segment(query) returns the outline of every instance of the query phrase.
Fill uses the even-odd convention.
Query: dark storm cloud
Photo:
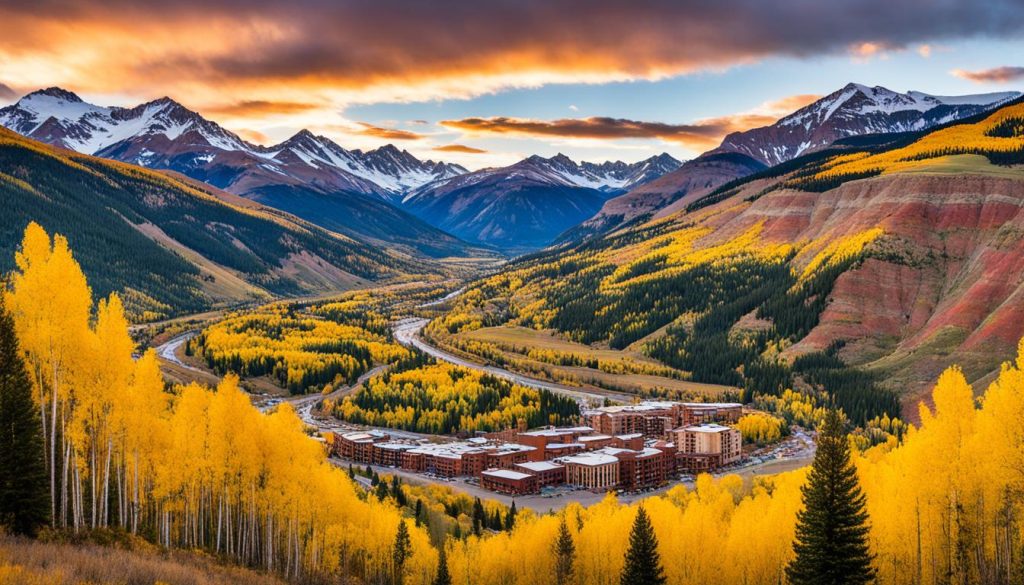
[[[449,1],[386,0],[358,1],[297,0],[286,3],[267,0],[173,0],[143,4],[127,0],[92,2],[69,0],[40,0],[29,3],[5,2],[0,11],[0,44],[13,54],[59,42],[61,31],[87,32],[92,25],[98,34],[132,36],[145,51],[133,54],[111,52],[106,59],[123,62],[111,70],[148,79],[188,79],[205,82],[240,80],[288,80],[359,87],[385,82],[420,82],[481,76],[548,74],[533,83],[602,77],[650,78],[730,65],[778,55],[798,57],[852,51],[863,44],[894,49],[917,43],[980,37],[1011,37],[1024,31],[1024,8],[1020,2],[1008,0],[863,0],[828,2],[817,0],[619,1],[583,0]],[[148,31],[178,28],[181,39],[155,38]]]

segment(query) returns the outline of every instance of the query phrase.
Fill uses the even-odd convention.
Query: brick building
[[[633,491],[661,486],[667,482],[675,467],[674,453],[649,447],[638,450],[611,448],[600,451],[616,457],[619,461],[619,488],[629,491]]]
[[[690,426],[707,422],[715,422],[728,424],[735,423],[742,414],[742,405],[737,403],[686,403],[666,401],[646,401],[635,404],[609,406],[588,410],[583,413],[584,422],[598,433],[609,435],[622,435],[639,434],[646,438],[657,439],[668,438],[673,430],[681,426]]]
[[[679,469],[693,473],[711,470],[738,461],[741,456],[741,435],[738,429],[712,423],[678,428],[674,431],[677,453],[676,457]]]
[[[537,493],[538,489],[538,478],[531,474],[505,469],[489,469],[481,472],[480,477],[481,486],[486,489],[505,494],[516,495]]]
[[[366,432],[353,432],[336,435],[332,446],[335,454],[344,459],[360,463],[369,464],[374,463],[374,445],[388,441],[390,437],[385,433],[377,431],[370,431]]]
[[[565,466],[549,461],[537,461],[520,463],[515,465],[515,470],[534,475],[537,479],[538,488],[549,486],[560,485],[565,483],[566,473]]]

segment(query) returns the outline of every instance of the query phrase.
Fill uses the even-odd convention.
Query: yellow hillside
[[[1000,109],[982,121],[974,124],[961,124],[936,131],[905,147],[876,154],[862,153],[839,156],[827,163],[822,171],[815,175],[814,179],[825,179],[847,175],[854,175],[874,171],[884,174],[902,171],[918,166],[920,161],[959,154],[1016,153],[1024,151],[1024,103]]]

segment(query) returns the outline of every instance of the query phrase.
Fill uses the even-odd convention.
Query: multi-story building
[[[688,472],[698,472],[711,470],[737,461],[741,456],[741,435],[738,429],[717,424],[711,423],[678,428],[674,431],[678,468]]]
[[[706,422],[735,423],[742,414],[742,405],[737,403],[685,403],[666,401],[645,401],[635,404],[609,406],[589,410],[583,413],[584,422],[598,433],[614,435],[640,434],[645,437],[655,439],[668,438],[672,430],[680,426],[690,426]]]
[[[742,405],[737,403],[683,403],[682,408],[680,425],[685,426],[690,426],[708,423],[734,424],[742,417]]]
[[[569,456],[558,461],[565,466],[567,483],[592,490],[600,490],[614,488],[619,483],[619,461],[615,456],[593,452]]]
[[[480,483],[483,488],[502,493],[513,495],[529,494],[538,492],[538,478],[534,475],[507,469],[489,469],[481,472],[480,477]]]
[[[655,401],[648,401],[637,404],[602,407],[584,412],[583,417],[585,423],[593,428],[595,432],[610,435],[618,435],[639,434],[649,437],[660,437],[675,426],[678,418],[679,403]]]
[[[667,483],[670,473],[674,468],[673,453],[649,447],[638,450],[611,448],[604,449],[600,452],[616,457],[619,461],[619,481],[618,485],[622,490],[633,491],[659,486]]]
[[[549,461],[532,461],[530,462],[519,463],[515,465],[515,470],[520,472],[532,474],[537,478],[537,487],[542,488],[547,486],[560,485],[565,483],[566,473],[565,466]]]
[[[537,451],[533,454],[533,460],[544,460],[553,458],[547,454],[548,447],[576,444],[579,437],[593,434],[593,428],[583,426],[579,427],[544,428],[518,433],[514,439],[517,443],[534,447]]]
[[[400,467],[402,464],[402,454],[407,451],[415,448],[415,446],[407,443],[391,442],[381,442],[373,444],[372,451],[372,463],[376,465],[391,467]]]
[[[360,463],[370,464],[374,463],[374,445],[388,441],[390,435],[377,431],[369,431],[365,432],[354,432],[334,435],[333,450],[336,455],[344,459]]]

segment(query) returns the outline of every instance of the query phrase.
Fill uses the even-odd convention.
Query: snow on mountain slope
[[[244,168],[292,178],[309,177],[310,169],[320,172],[318,185],[326,189],[353,190],[390,199],[434,180],[450,178],[468,172],[462,166],[441,162],[421,161],[409,153],[388,145],[372,151],[347,150],[325,137],[302,131],[278,145],[266,147],[251,144],[167,97],[132,108],[106,107],[86,103],[73,93],[59,88],[48,88],[27,95],[13,105],[0,109],[0,125],[32,138],[86,154],[94,154],[150,167],[176,170],[212,183],[226,189]],[[230,174],[223,171],[225,164],[234,169]]]
[[[473,172],[452,176],[409,192],[403,199],[403,204],[411,202],[436,189],[443,189],[447,191],[502,181],[528,181],[555,186],[578,187],[596,190],[609,195],[620,193],[655,179],[678,168],[683,163],[664,153],[636,163],[625,163],[620,161],[597,163],[585,162],[577,163],[562,153],[549,158],[534,155],[507,167],[488,168]]]
[[[490,245],[515,253],[537,249],[548,244],[559,234],[593,215],[607,199],[632,187],[652,180],[679,167],[680,162],[665,153],[633,164],[618,162],[594,163],[576,163],[563,154],[548,158],[533,156],[507,167],[485,169],[429,183],[407,195],[402,202],[404,208],[429,223],[469,241]]]
[[[861,135],[920,131],[991,109],[1020,96],[1020,92],[1005,92],[960,96],[937,96],[915,91],[900,93],[879,86],[871,87],[851,82],[839,90],[781,119],[773,125],[728,135],[713,153],[736,152],[748,155],[770,166],[790,160],[807,152],[825,147],[842,138]]]

